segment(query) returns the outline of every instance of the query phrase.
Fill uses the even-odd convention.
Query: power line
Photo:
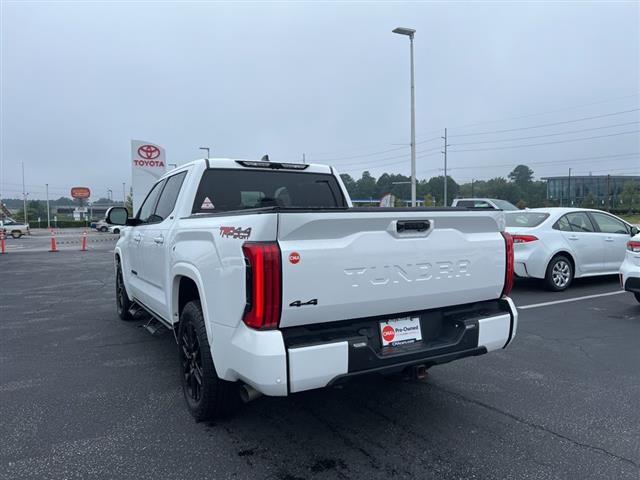
[[[470,149],[452,150],[452,152],[468,152],[489,151],[509,149],[530,147],[537,146],[554,144],[575,142],[578,141],[589,140],[631,134],[640,132],[640,130],[633,130],[631,131],[621,132],[612,134],[579,138],[575,139],[562,140],[550,142],[544,142],[531,144],[517,145],[498,147],[488,148]]]
[[[468,142],[452,144],[452,146],[465,145],[471,145],[493,143],[511,141],[515,141],[531,139],[564,135],[604,129],[631,125],[640,123],[640,121],[636,121],[632,122],[628,122],[584,129],[568,131],[557,133],[523,137],[512,138],[506,139],[490,140],[475,142]]]
[[[406,157],[405,159],[398,161],[394,162],[390,162],[383,165],[373,165],[369,168],[365,168],[368,170],[374,170],[387,168],[388,166],[401,164],[408,163]],[[419,158],[423,158],[436,155],[440,155],[440,152],[433,152],[435,153],[426,154],[418,156],[416,156],[417,160]],[[343,165],[339,166],[335,166],[338,168],[341,167],[347,167],[347,165]],[[352,170],[352,168],[347,168],[348,170]]]
[[[528,166],[532,165],[566,164],[568,163],[581,162],[596,161],[606,159],[613,159],[623,157],[631,157],[635,156],[640,157],[640,152],[632,152],[632,153],[608,155],[575,158],[571,159],[535,162],[537,161],[523,163]],[[453,170],[481,169],[484,168],[507,167],[511,167],[515,165],[513,162],[506,164],[497,164],[473,166],[454,167]]]
[[[632,98],[640,96],[640,93],[634,93],[634,94],[617,97],[611,99],[591,102],[553,110],[509,117],[504,117],[498,120],[482,121],[469,124],[458,125],[450,128],[464,128],[495,123],[501,123],[509,120],[513,120],[543,115],[581,108],[589,106],[612,102],[624,99]]]
[[[560,125],[601,118],[615,116],[638,111],[640,110],[640,108],[633,109],[615,112],[599,115],[575,119],[559,122],[550,123],[510,129],[497,130],[455,135],[451,135],[450,137],[462,137],[482,135],[497,133],[502,133],[532,129]]]
[[[347,167],[356,165],[371,164],[376,164],[380,162],[402,158],[408,159],[408,155],[406,154],[404,155],[400,155],[389,157],[377,159],[362,161],[336,165],[336,166]],[[416,153],[424,154],[440,149],[435,147],[434,149],[430,149],[421,151]],[[415,158],[422,158],[426,155],[419,155]]]

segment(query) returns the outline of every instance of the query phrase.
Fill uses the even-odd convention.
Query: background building
[[[636,183],[636,189],[640,188],[640,176],[588,175],[590,176],[568,176],[542,177],[547,183],[547,199],[561,206],[580,206],[593,200],[595,204],[594,207],[603,208],[617,208],[624,207],[622,194],[625,186],[628,182]]]

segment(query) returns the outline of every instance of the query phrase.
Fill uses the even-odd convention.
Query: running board
[[[146,329],[151,335],[161,334],[168,330],[173,330],[173,327],[138,301],[134,299],[134,301],[129,311],[134,320],[141,320],[146,322],[139,327]],[[165,329],[160,328],[165,326]]]

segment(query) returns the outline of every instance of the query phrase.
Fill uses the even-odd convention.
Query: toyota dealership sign
[[[148,142],[136,140],[131,140],[132,169],[133,213],[135,215],[153,184],[166,172],[166,163],[165,150],[158,145]]]

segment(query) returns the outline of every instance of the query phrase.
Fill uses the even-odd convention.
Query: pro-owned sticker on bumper
[[[380,328],[382,343],[383,346],[395,346],[412,343],[422,340],[420,321],[419,317],[404,317],[406,318],[392,319],[380,323]]]

